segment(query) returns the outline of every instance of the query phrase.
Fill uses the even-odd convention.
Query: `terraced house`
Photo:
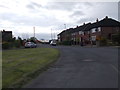
[[[97,18],[96,22],[84,24],[80,26],[75,27],[77,28],[72,28],[65,30],[64,30],[60,33],[58,35],[58,41],[62,43],[64,42],[68,42],[66,43],[77,45],[75,44],[79,45],[77,44],[83,45],[94,44],[96,45],[98,41],[102,40],[100,39],[105,39],[109,41],[112,41],[113,37],[114,36],[118,34],[119,32],[120,34],[120,22],[115,20],[111,18],[107,18],[109,17],[107,15],[105,18],[99,21]]]

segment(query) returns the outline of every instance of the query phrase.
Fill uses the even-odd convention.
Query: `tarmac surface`
[[[56,63],[46,71],[42,73],[36,78],[31,81],[31,82],[24,86],[24,88],[118,88],[118,77],[119,73],[118,68],[118,48],[110,47],[89,47],[71,46],[57,46],[43,45],[39,45],[39,47],[51,48],[55,48],[59,49],[61,54],[60,57]]]

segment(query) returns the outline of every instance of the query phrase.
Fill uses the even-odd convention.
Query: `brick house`
[[[72,34],[71,36],[73,29],[74,28],[70,28],[70,29],[65,30],[61,32],[61,33],[57,35],[58,37],[58,41],[60,42],[67,41],[71,41],[72,36],[71,38]]]
[[[102,37],[103,37],[109,40],[112,40],[112,36],[119,33],[120,31],[120,22],[117,21],[111,18],[107,18],[109,17],[107,15],[105,18],[99,21],[97,18],[96,22],[92,23],[90,23],[85,24],[85,22],[83,25],[75,27],[77,28],[72,28],[62,31],[59,35],[58,33],[58,38],[60,42],[67,41],[71,41],[72,44],[80,44],[82,43],[87,44],[91,44],[91,42],[97,43],[96,42],[96,40],[98,40]]]
[[[105,18],[100,21],[99,22],[97,18],[97,21],[94,23],[93,23],[89,29],[90,29],[90,32],[91,40],[95,41],[100,39],[101,38],[106,38],[108,40],[112,40],[112,36],[116,34],[120,33],[120,22],[117,21],[113,19],[109,18],[106,16]]]
[[[11,41],[12,37],[12,31],[6,31],[5,30],[1,31],[2,33],[2,42],[6,42],[4,41],[8,42]]]

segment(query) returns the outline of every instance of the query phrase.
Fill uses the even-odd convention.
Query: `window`
[[[91,40],[93,41],[96,41],[96,36],[91,36]]]
[[[94,28],[90,31],[92,31],[92,33],[96,32],[96,28]]]
[[[79,34],[82,34],[82,31],[79,31]]]
[[[101,27],[98,27],[98,32],[101,32]]]
[[[79,35],[84,35],[84,32],[80,31],[79,30]]]

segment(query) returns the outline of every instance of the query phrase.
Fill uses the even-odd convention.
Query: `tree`
[[[21,37],[18,36],[18,40],[19,40],[21,45],[23,45],[23,41]]]
[[[30,40],[32,42],[37,43],[37,39],[35,37],[31,37]]]

